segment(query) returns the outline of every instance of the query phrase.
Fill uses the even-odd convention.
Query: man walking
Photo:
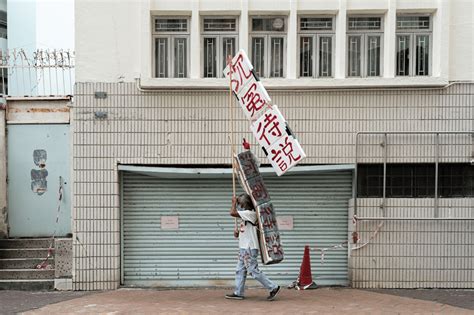
[[[224,296],[228,299],[233,299],[240,300],[244,299],[245,284],[247,272],[256,280],[260,282],[270,293],[266,300],[273,301],[280,290],[280,287],[270,280],[263,272],[259,270],[257,260],[258,252],[257,223],[257,215],[251,199],[248,194],[242,194],[237,197],[233,197],[230,215],[241,219],[240,225],[240,229],[234,231],[234,236],[239,238],[239,258],[236,270],[235,291],[231,294]]]

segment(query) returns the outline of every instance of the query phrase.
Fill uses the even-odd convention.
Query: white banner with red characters
[[[276,171],[277,175],[280,176],[294,166],[304,158],[307,157],[306,156],[298,141],[293,137],[289,135],[286,135],[277,140],[269,149],[267,157],[269,159],[272,166]]]
[[[306,156],[299,143],[291,132],[286,121],[281,113],[276,106],[271,106],[271,99],[263,85],[253,70],[253,66],[244,51],[240,50],[223,72],[226,78],[231,79],[231,84],[232,90],[251,125],[252,131],[258,142],[262,147],[278,176],[282,175],[292,167],[298,163]]]
[[[268,152],[269,147],[275,142],[283,136],[287,134],[286,129],[286,123],[285,119],[281,113],[278,109],[276,104],[268,109],[259,119],[252,123],[251,129],[258,143]]]
[[[241,92],[237,95],[238,101],[244,112],[248,120],[253,121],[257,119],[264,111],[270,107],[271,100],[267,92],[262,83],[254,78],[249,79],[249,84],[245,85]]]
[[[250,78],[256,79],[256,78],[253,72],[253,66],[247,56],[244,50],[240,50],[233,58],[231,62],[232,66],[232,89],[235,94],[239,95],[244,87],[244,86],[248,84]],[[230,69],[228,64],[227,66],[223,71],[225,77],[229,79],[230,77]]]

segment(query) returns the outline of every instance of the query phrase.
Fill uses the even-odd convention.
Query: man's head
[[[247,210],[254,210],[254,206],[250,196],[248,194],[244,193],[237,197],[237,202],[240,207]]]

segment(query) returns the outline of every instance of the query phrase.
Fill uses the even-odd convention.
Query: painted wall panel
[[[52,236],[56,230],[56,236],[65,236],[71,232],[71,207],[69,155],[70,148],[69,133],[69,125],[8,125],[8,156],[7,160],[8,168],[8,214],[10,229],[10,237],[37,237]],[[57,224],[59,179],[61,176],[64,182],[64,188],[63,199],[60,205],[59,219]]]

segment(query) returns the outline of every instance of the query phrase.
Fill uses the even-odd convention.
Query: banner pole
[[[232,56],[229,55],[227,59],[229,67],[229,112],[231,125],[230,128],[231,155],[232,171],[232,179],[233,197],[236,197],[236,193],[235,172],[235,152],[236,154],[234,139],[234,110],[232,107],[232,76],[233,72],[232,65]],[[234,228],[237,229],[237,218],[234,218]]]

